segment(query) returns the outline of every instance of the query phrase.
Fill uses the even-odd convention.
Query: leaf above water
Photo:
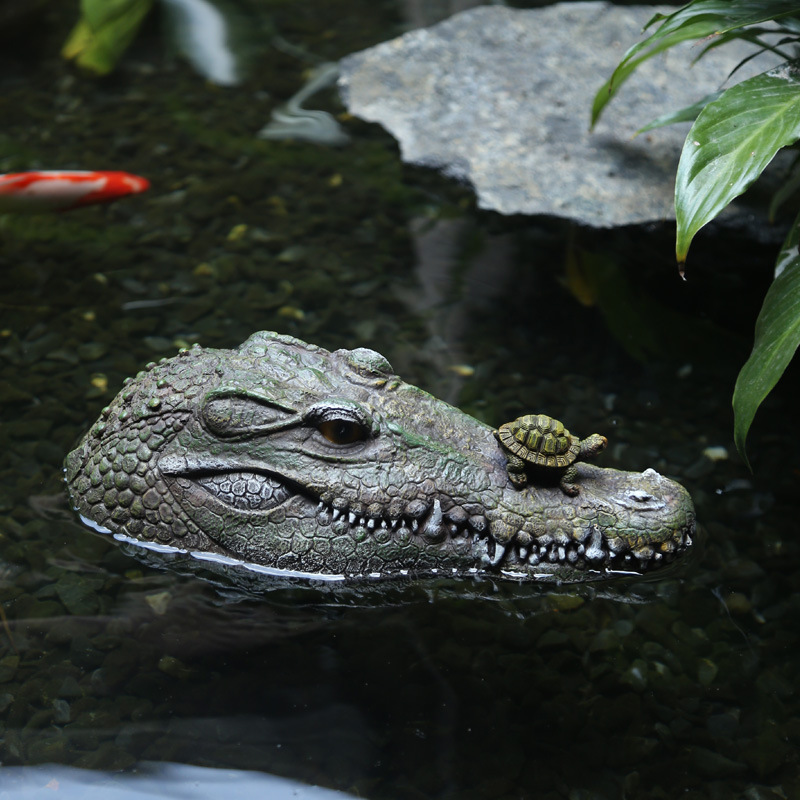
[[[704,107],[688,134],[682,153],[676,177],[675,204],[677,226],[676,253],[679,262],[683,263],[694,235],[755,181],[781,148],[794,144],[800,137],[800,69],[793,65],[786,64],[746,80],[724,92],[721,96]]]
[[[800,216],[799,214],[783,246],[777,262],[776,276],[768,291],[756,322],[754,346],[751,354],[738,376],[733,396],[734,422],[734,437],[737,449],[749,466],[745,450],[746,437],[758,407],[780,378],[800,344],[800,255],[797,248],[800,243]]]
[[[719,37],[723,42],[733,38],[741,38],[740,29],[769,20],[779,20],[788,16],[787,26],[792,22],[790,16],[800,12],[800,4],[794,0],[757,0],[733,3],[729,0],[695,0],[669,14],[656,13],[645,26],[645,30],[657,22],[662,23],[649,37],[629,48],[615,69],[610,79],[598,90],[593,103],[591,118],[591,128],[596,124],[604,108],[639,65],[654,56],[684,41],[699,40],[708,37]],[[707,47],[698,55],[698,59],[712,48]]]

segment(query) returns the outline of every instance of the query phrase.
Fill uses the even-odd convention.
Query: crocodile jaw
[[[522,518],[521,528],[509,536],[504,523],[479,517],[449,521],[441,509],[453,505],[448,499],[435,497],[426,507],[417,506],[412,513],[392,514],[388,508],[356,511],[337,498],[336,505],[320,498],[299,483],[265,471],[189,469],[184,459],[161,458],[162,472],[175,497],[200,530],[217,532],[210,537],[227,554],[289,572],[354,578],[429,574],[454,576],[492,574],[508,578],[572,582],[647,573],[672,562],[692,545],[694,517],[686,490],[650,469],[641,474],[618,472],[585,465],[581,467],[582,498],[567,498],[557,489],[516,493],[512,498],[537,510]]]

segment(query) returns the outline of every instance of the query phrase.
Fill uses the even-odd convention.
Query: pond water
[[[733,451],[730,398],[737,371],[749,353],[752,329],[780,236],[754,220],[751,230],[712,229],[699,237],[682,284],[673,263],[670,225],[598,233],[547,219],[506,219],[477,211],[469,189],[400,163],[395,142],[380,129],[347,118],[333,93],[318,95],[314,105],[338,114],[351,142],[339,148],[255,138],[274,108],[300,89],[310,68],[399,34],[425,3],[299,2],[239,2],[247,29],[247,74],[238,86],[212,86],[169,51],[156,13],[112,76],[99,82],[78,75],[57,54],[74,20],[66,6],[46,3],[0,44],[0,172],[53,168],[124,169],[152,180],[149,194],[59,216],[0,216],[0,447],[0,799],[37,795],[46,785],[77,797],[99,785],[139,791],[152,777],[164,797],[198,797],[222,775],[229,796],[334,797],[301,787],[313,785],[366,798],[779,798],[800,796],[800,701],[797,690],[800,541],[798,526],[798,370],[794,366],[759,414],[749,443],[753,475]],[[397,585],[383,591],[312,595],[299,591],[252,596],[146,564],[79,524],[67,507],[62,482],[62,459],[131,374],[190,343],[231,348],[263,328],[332,348],[368,346],[383,353],[402,377],[495,426],[534,408],[564,419],[574,431],[603,431],[612,442],[599,463],[635,471],[651,467],[682,482],[694,496],[703,533],[696,554],[681,569],[649,583],[553,589],[484,583]]]

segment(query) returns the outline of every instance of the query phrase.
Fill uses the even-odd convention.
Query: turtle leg
[[[507,469],[509,478],[514,486],[519,489],[523,488],[527,484],[526,462],[514,454],[507,453]]]
[[[575,482],[578,473],[577,469],[573,464],[565,470],[560,479],[559,484],[563,492],[569,496],[575,497],[579,494],[580,488]]]

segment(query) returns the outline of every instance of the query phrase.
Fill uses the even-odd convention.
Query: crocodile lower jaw
[[[362,541],[371,538],[382,544],[393,539],[402,544],[418,537],[422,545],[459,550],[462,557],[468,550],[475,565],[467,570],[471,573],[488,570],[506,575],[523,577],[564,568],[580,573],[643,573],[670,563],[691,546],[693,531],[688,528],[674,532],[669,541],[633,548],[621,537],[609,538],[596,526],[589,526],[578,539],[546,534],[525,545],[517,541],[501,544],[490,535],[487,523],[477,528],[468,522],[457,524],[446,519],[438,499],[413,516],[406,514],[391,516],[387,511],[378,515],[363,514],[337,502],[337,506],[312,496],[300,487],[294,487],[273,475],[259,472],[242,470],[185,475],[179,481],[190,481],[223,504],[244,514],[270,514],[292,498],[300,495],[306,499],[318,525],[332,526],[336,534]],[[463,567],[453,572],[464,572]]]

